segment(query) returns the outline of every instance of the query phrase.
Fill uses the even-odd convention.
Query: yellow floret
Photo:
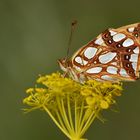
[[[101,108],[104,109],[108,109],[109,107],[109,105],[107,101],[104,100],[103,99],[100,103]]]

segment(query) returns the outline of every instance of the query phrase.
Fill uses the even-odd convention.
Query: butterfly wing
[[[73,67],[77,72],[77,73],[81,73],[89,79],[110,80],[116,81],[117,80],[126,80],[130,81],[135,80],[139,77],[140,61],[139,48],[140,50],[139,36],[139,32],[140,32],[139,28],[139,24],[133,24],[131,25],[126,26],[116,29],[108,29],[101,33],[96,39],[92,40],[87,44],[78,50],[73,56],[71,60]],[[136,32],[137,30],[137,34],[136,36]]]

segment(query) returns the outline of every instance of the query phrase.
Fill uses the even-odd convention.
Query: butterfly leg
[[[65,74],[64,72],[62,76],[65,78],[66,78],[66,77],[68,73],[69,72],[65,72]]]

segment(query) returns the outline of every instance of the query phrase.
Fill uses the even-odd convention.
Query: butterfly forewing
[[[103,32],[95,39],[91,41],[86,45],[79,49],[73,56],[71,60],[72,66],[75,71],[78,74],[76,75],[81,74],[87,78],[88,79],[109,80],[113,81],[124,80],[135,80],[139,77],[140,61],[139,48],[140,50],[140,24],[136,23],[138,24],[134,24],[126,26],[116,29],[108,29]]]

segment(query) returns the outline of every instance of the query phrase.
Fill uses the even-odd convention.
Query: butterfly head
[[[61,59],[60,60],[59,58],[58,63],[60,67],[64,72],[68,72],[68,68],[70,67],[69,63],[71,63],[65,58]]]
[[[72,62],[66,58],[62,59],[59,59],[58,62],[60,67],[64,72],[64,74],[69,76],[70,77],[74,80],[78,82],[81,82],[78,80],[80,80],[78,75],[76,73],[74,69],[73,70]]]

